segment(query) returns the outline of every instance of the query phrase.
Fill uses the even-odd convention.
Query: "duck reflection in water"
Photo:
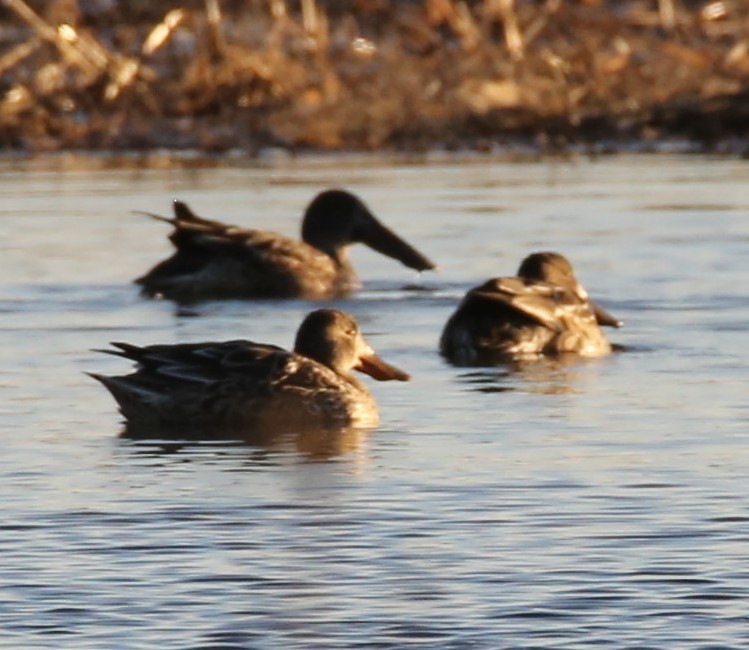
[[[361,286],[348,256],[348,246],[359,242],[419,272],[436,268],[431,261],[380,222],[357,196],[344,190],[333,189],[322,192],[314,198],[307,208],[302,223],[302,241],[297,241],[269,231],[246,229],[202,218],[194,214],[185,203],[174,202],[174,219],[146,213],[150,216],[170,223],[175,228],[169,238],[176,248],[175,253],[135,281],[146,296],[167,298],[186,303],[203,300],[243,298],[292,298],[325,299],[348,295]]]
[[[278,347],[245,340],[137,347],[127,343],[112,343],[116,349],[102,351],[136,361],[136,372],[119,377],[89,373],[110,391],[133,432],[159,429],[161,435],[171,432],[212,432],[210,437],[244,432],[247,436],[286,432],[303,432],[336,428],[367,428],[377,426],[379,419],[377,404],[367,387],[350,373],[357,369],[381,381],[411,379],[406,373],[382,360],[365,341],[354,318],[347,313],[334,309],[319,309],[310,313],[299,327],[293,353]]]
[[[526,393],[549,395],[561,395],[585,392],[585,386],[596,372],[591,366],[600,363],[601,358],[588,358],[569,353],[563,353],[552,356],[539,355],[533,358],[506,359],[500,363],[485,364],[472,366],[472,370],[458,375],[458,380],[472,391],[484,393],[499,393],[520,391]]]
[[[612,347],[600,326],[621,327],[621,322],[593,302],[577,280],[570,262],[559,253],[541,252],[528,255],[521,264],[517,276],[494,278],[470,290],[444,327],[440,341],[440,352],[452,363],[459,366],[478,366],[512,362],[520,363],[544,356],[556,357],[560,363],[575,357],[600,357],[611,353]]]
[[[210,449],[212,459],[222,455],[229,459],[236,459],[238,449],[248,449],[247,457],[253,464],[276,464],[282,456],[296,455],[304,462],[326,461],[348,456],[353,460],[360,460],[367,438],[367,428],[333,426],[327,427],[308,427],[296,426],[293,431],[279,430],[260,430],[220,425],[158,425],[136,421],[126,423],[120,435],[122,439],[131,442],[139,454],[156,457],[177,454],[199,455],[201,450]]]

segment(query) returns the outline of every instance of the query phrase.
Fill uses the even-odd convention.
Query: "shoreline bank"
[[[0,48],[0,152],[155,151],[162,149],[255,157],[279,148],[291,152],[356,152],[501,151],[519,149],[542,153],[656,150],[676,141],[691,150],[746,155],[749,145],[749,6],[739,2],[629,2],[583,1],[425,0],[340,3],[333,0],[238,2],[211,0],[160,4],[156,10],[144,2],[131,2],[127,11],[106,0],[43,2],[7,0],[1,13]],[[662,10],[670,4],[675,9],[669,18]]]

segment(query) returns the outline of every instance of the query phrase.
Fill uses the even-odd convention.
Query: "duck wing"
[[[194,253],[199,249],[211,250],[225,254],[233,252],[244,255],[255,250],[259,258],[268,254],[293,253],[298,243],[273,232],[255,229],[248,229],[217,221],[205,219],[195,214],[184,202],[174,201],[175,216],[171,218],[148,212],[137,212],[158,220],[171,224],[174,230],[168,237],[178,251],[187,251]]]
[[[245,340],[235,340],[217,343],[212,342],[166,345],[137,346],[122,342],[111,342],[116,349],[102,351],[132,360],[138,365],[135,375],[145,380],[205,385],[240,378],[247,384],[270,382],[291,354],[279,347]]]
[[[227,420],[239,413],[246,416],[255,401],[272,392],[275,386],[288,373],[293,354],[278,347],[243,340],[218,343],[200,343],[168,345],[137,346],[120,342],[113,342],[114,350],[100,350],[135,361],[137,365],[135,372],[121,376],[91,375],[109,389],[126,418],[133,420],[198,422]]]
[[[510,317],[519,317],[528,319],[553,331],[562,331],[564,319],[571,314],[594,317],[588,305],[570,290],[544,282],[516,277],[494,278],[470,291],[466,298],[467,302],[474,303],[476,307],[482,306],[495,313],[504,312]]]
[[[174,201],[174,218],[147,213],[151,217],[171,224],[174,228],[169,238],[177,250],[172,256],[158,264],[146,274],[135,280],[151,295],[159,294],[186,301],[208,297],[290,296],[324,294],[336,283],[337,270],[331,258],[306,243],[288,238],[274,232],[244,228],[196,216],[184,202]]]

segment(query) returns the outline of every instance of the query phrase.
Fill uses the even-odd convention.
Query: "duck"
[[[174,228],[169,238],[177,251],[135,280],[145,296],[170,299],[182,303],[219,299],[300,298],[321,300],[348,296],[362,286],[350,261],[348,249],[351,244],[360,242],[418,272],[436,269],[435,264],[379,221],[359,197],[343,189],[328,189],[315,196],[306,209],[301,225],[301,242],[270,231],[243,228],[199,217],[183,201],[174,201],[174,218],[148,213],[143,214],[171,224]]]
[[[489,365],[499,362],[569,354],[592,358],[605,356],[613,350],[600,326],[621,327],[622,323],[589,298],[588,293],[577,280],[572,265],[566,257],[556,252],[534,252],[522,261],[516,276],[492,278],[468,291],[460,304],[444,326],[439,345],[442,355],[453,364],[462,366]]]
[[[380,358],[365,340],[354,317],[338,309],[322,308],[309,313],[298,328],[293,351],[272,345],[243,340],[138,346],[122,342],[111,342],[113,349],[97,350],[135,361],[136,369],[131,374],[116,376],[87,373],[110,390],[128,424],[164,426],[227,427],[248,432],[270,432],[319,427],[376,427],[379,422],[378,407],[370,391],[351,371],[358,370],[380,381],[409,381],[409,374]]]

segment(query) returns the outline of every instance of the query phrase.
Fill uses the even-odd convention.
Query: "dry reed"
[[[539,143],[601,137],[660,137],[686,129],[694,138],[743,133],[749,75],[749,7],[738,1],[707,2],[693,10],[673,0],[610,2],[603,0],[426,0],[400,3],[393,0],[338,2],[334,0],[198,0],[142,6],[139,15],[118,7],[87,17],[73,0],[66,20],[54,15],[47,3],[24,0],[3,0],[0,5],[15,24],[12,38],[0,50],[0,146],[31,149],[170,146],[217,150],[240,147],[253,151],[262,146],[349,148],[480,146],[518,136]]]

